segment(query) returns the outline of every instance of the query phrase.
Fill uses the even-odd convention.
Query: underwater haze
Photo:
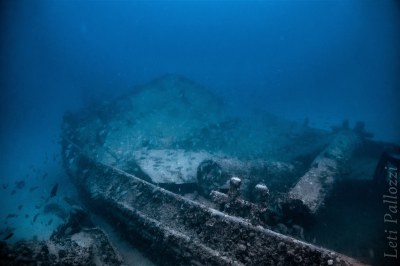
[[[59,144],[64,113],[102,102],[109,101],[127,93],[136,87],[168,73],[181,75],[201,84],[221,97],[233,115],[250,115],[262,110],[298,122],[308,121],[311,127],[328,130],[348,119],[352,128],[359,121],[365,122],[367,131],[372,132],[375,140],[400,144],[400,0],[262,1],[55,1],[8,0],[0,3],[0,84],[1,88],[0,107],[1,125],[0,136],[1,160],[0,164],[1,202],[0,218],[15,234],[12,239],[28,238],[35,235],[45,239],[51,233],[47,228],[61,224],[64,214],[59,209],[48,211],[57,214],[55,219],[43,215],[37,216],[40,226],[32,226],[32,218],[40,207],[35,205],[33,197],[49,197],[62,207],[65,202],[50,195],[55,191],[69,196],[74,193],[62,166]]]

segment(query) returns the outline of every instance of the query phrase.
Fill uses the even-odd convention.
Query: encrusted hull
[[[64,154],[68,154],[64,159],[68,173],[90,205],[113,222],[128,240],[146,249],[165,265],[315,265],[363,265],[358,261],[330,250],[319,247],[272,231],[259,226],[252,225],[250,221],[237,217],[231,216],[180,196],[149,183],[114,167],[98,162],[84,154],[81,149],[67,140],[63,140]]]
[[[77,187],[92,209],[109,218],[125,237],[149,252],[152,258],[165,264],[176,265],[361,265],[356,260],[318,246],[301,241],[288,235],[310,240],[304,236],[302,222],[306,228],[310,216],[316,216],[333,190],[338,176],[342,171],[361,137],[360,133],[343,126],[335,133],[311,128],[307,125],[288,121],[266,113],[257,113],[249,119],[231,118],[224,109],[221,101],[203,88],[188,80],[177,76],[166,76],[139,88],[134,92],[113,102],[66,116],[63,124],[62,153],[65,168]]]

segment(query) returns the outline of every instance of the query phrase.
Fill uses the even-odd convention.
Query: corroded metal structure
[[[180,77],[167,76],[139,88],[133,93],[114,102],[75,114],[66,115],[63,125],[62,154],[65,169],[90,207],[109,219],[123,234],[127,239],[151,253],[153,258],[165,265],[360,265],[358,261],[343,255],[274,231],[270,230],[268,216],[276,210],[280,203],[300,202],[315,213],[329,194],[340,164],[345,163],[357,141],[357,136],[350,132],[334,134],[283,120],[270,115],[254,116],[252,120],[231,119],[224,111],[222,103],[213,95],[194,83]],[[303,189],[312,191],[314,181],[321,187],[304,199]],[[193,192],[184,198],[182,190]]]
[[[360,137],[354,132],[350,130],[346,130],[337,134],[333,140],[313,161],[309,170],[304,174],[293,188],[288,192],[288,205],[293,205],[289,208],[295,207],[297,212],[303,211],[307,214],[315,214],[322,205],[331,192],[337,177],[340,175],[340,171],[345,167],[357,145],[360,143]]]
[[[185,198],[163,189],[116,168],[96,161],[85,155],[79,147],[64,139],[64,149],[67,155],[64,159],[67,165],[68,172],[82,194],[88,198],[88,202],[104,215],[113,221],[119,224],[120,230],[124,231],[127,238],[151,250],[160,259],[166,258],[169,265],[363,265],[353,259],[329,250],[315,246],[252,224],[249,220],[229,215]]]

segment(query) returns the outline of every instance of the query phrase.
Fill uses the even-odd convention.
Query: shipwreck
[[[363,265],[377,259],[376,255],[366,259],[361,255],[334,250],[322,242],[333,235],[321,229],[322,219],[329,220],[331,204],[345,204],[336,198],[344,199],[350,196],[340,189],[358,186],[357,194],[370,190],[373,180],[356,178],[365,173],[373,173],[381,152],[388,148],[393,149],[394,145],[373,142],[361,123],[351,129],[347,122],[331,131],[312,128],[308,124],[288,121],[270,114],[258,112],[250,117],[233,117],[225,110],[223,101],[203,87],[185,78],[174,75],[167,75],[135,89],[131,93],[110,102],[65,115],[62,127],[62,155],[65,168],[89,208],[107,219],[131,242],[163,265]],[[364,165],[361,172],[350,171],[350,163]],[[312,240],[313,235],[321,235],[321,240]]]

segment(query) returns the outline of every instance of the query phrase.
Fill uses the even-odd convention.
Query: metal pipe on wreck
[[[313,161],[309,170],[304,174],[293,188],[289,192],[283,206],[284,212],[293,214],[294,212],[301,217],[305,217],[317,213],[331,192],[335,182],[339,175],[341,170],[345,167],[346,162],[351,158],[353,152],[360,141],[360,137],[356,132],[349,130],[345,130],[338,133],[331,142]]]

